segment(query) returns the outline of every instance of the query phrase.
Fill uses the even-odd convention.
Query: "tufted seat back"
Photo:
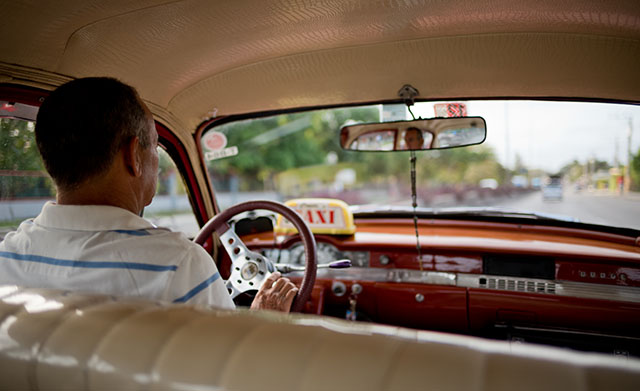
[[[189,390],[340,390],[402,390],[423,389],[446,390],[640,390],[640,361],[593,354],[581,354],[560,349],[526,345],[362,323],[354,323],[320,316],[286,315],[269,312],[256,313],[246,310],[228,311],[51,290],[25,289],[14,286],[2,286],[0,290],[0,389],[36,390],[57,389],[113,390],[122,389]]]

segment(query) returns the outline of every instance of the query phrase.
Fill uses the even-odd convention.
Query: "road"
[[[501,199],[492,206],[506,208],[521,211],[534,211],[567,216],[575,218],[582,222],[640,229],[640,194],[633,194],[625,196],[613,195],[606,193],[600,194],[584,192],[576,193],[570,190],[565,190],[563,201],[543,201],[541,191],[527,194],[515,199]]]
[[[563,201],[543,201],[541,192],[535,192],[510,198],[501,197],[490,202],[489,206],[519,211],[538,212],[566,216],[575,218],[582,222],[640,229],[640,193],[636,193],[626,196],[618,196],[609,194],[581,193],[565,190]],[[179,197],[157,196],[154,200],[153,204],[145,209],[145,216],[158,225],[185,232],[190,235],[194,235],[198,229],[197,223],[192,213],[184,213],[190,210],[190,205],[186,196]],[[46,199],[27,201],[17,201],[0,203],[0,222],[13,220],[16,224],[21,219],[37,215]],[[234,203],[252,199],[271,199],[280,200],[276,193],[241,193],[234,197],[227,194],[219,194],[218,200],[224,209]],[[455,200],[451,196],[448,204],[442,200],[442,205],[434,205],[438,207],[455,206]],[[473,203],[475,207],[487,205],[487,200]],[[410,200],[406,200],[402,205],[410,205]],[[0,231],[0,238],[4,235]],[[12,227],[6,227],[6,231]]]
[[[188,199],[186,195],[169,196],[161,195],[154,197],[152,204],[146,207],[144,217],[158,226],[166,227],[176,231],[181,231],[191,237],[195,236],[199,230],[199,227],[193,213]],[[23,219],[34,217],[39,213],[43,206],[50,199],[26,199],[0,202],[0,241],[7,232],[14,230]],[[282,201],[280,196],[273,192],[245,192],[236,194],[224,193],[218,194],[218,203],[224,209],[236,203],[259,199],[266,199]]]

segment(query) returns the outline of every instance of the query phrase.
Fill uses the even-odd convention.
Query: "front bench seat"
[[[272,312],[226,311],[198,307],[42,289],[23,289],[16,286],[0,286],[0,389],[13,390],[79,389],[94,390],[152,389],[157,390],[407,390],[418,389],[451,390],[640,390],[640,360],[624,359],[602,355],[578,353],[562,349],[534,346],[364,323],[354,323],[321,316],[285,315]]]

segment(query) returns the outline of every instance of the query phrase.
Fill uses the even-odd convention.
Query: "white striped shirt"
[[[235,307],[221,279],[213,260],[203,248],[187,239],[182,233],[156,227],[146,220],[124,209],[110,206],[97,206],[58,205],[48,201],[37,218],[24,221],[15,232],[8,233],[0,244],[0,285],[12,284],[27,287],[49,288],[148,298],[158,300],[204,304],[224,308]]]

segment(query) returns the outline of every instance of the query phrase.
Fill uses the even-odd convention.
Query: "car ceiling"
[[[18,83],[52,89],[70,78],[90,76],[113,76],[136,87],[157,117],[190,134],[206,117],[301,107],[355,103],[397,99],[397,92],[406,82],[419,89],[421,99],[492,97],[556,97],[640,101],[640,1],[524,0],[475,1],[461,0],[402,1],[342,0],[317,2],[296,0],[176,1],[143,0],[71,0],[63,1],[1,1],[0,82]]]

